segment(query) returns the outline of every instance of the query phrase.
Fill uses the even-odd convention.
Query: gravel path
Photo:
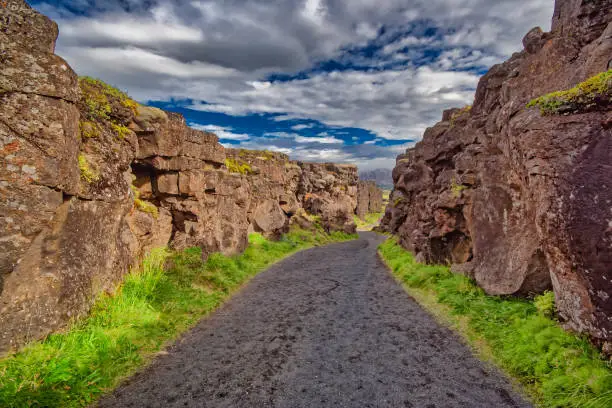
[[[374,233],[362,233],[359,240],[303,251],[275,265],[256,277],[225,305],[187,334],[149,367],[100,402],[100,407],[302,407],[306,408],[327,407],[471,407],[529,407],[501,375],[475,358],[452,332],[440,326],[409,297],[395,281],[377,256],[376,249],[382,238]]]

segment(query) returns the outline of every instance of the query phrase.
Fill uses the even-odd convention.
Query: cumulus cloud
[[[438,120],[443,109],[470,103],[479,76],[485,68],[502,60],[521,47],[520,39],[531,27],[539,25],[548,30],[553,4],[551,0],[352,0],[231,0],[219,1],[197,0],[186,2],[178,0],[37,1],[34,6],[59,21],[60,35],[57,50],[79,73],[96,76],[128,92],[138,100],[188,100],[191,108],[203,111],[240,115],[270,113],[278,123],[299,119],[315,120],[325,126],[359,128],[372,132],[381,140],[419,140],[424,129]],[[369,140],[367,148],[379,148],[377,157],[363,156],[350,145],[336,142],[336,136],[322,136],[313,142],[303,140],[314,138],[310,133],[285,138],[288,144],[274,147],[305,157],[337,155],[338,160],[360,160],[372,163],[389,157],[390,148],[377,146],[382,142]],[[222,139],[254,144],[253,137],[223,127],[215,131]],[[296,132],[308,131],[312,124],[298,123],[291,129]],[[339,148],[319,150],[333,141]]]

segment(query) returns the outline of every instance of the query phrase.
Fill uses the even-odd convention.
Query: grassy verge
[[[359,231],[370,231],[377,225],[384,214],[382,211],[378,213],[370,213],[366,214],[364,220],[360,219],[358,216],[354,215],[354,221]]]
[[[88,405],[145,364],[171,341],[217,307],[250,278],[274,262],[301,249],[354,238],[350,235],[339,233],[326,234],[293,229],[278,242],[269,242],[256,233],[249,237],[249,246],[243,254],[231,257],[213,254],[203,263],[200,248],[192,248],[179,253],[172,253],[164,249],[155,250],[145,258],[140,269],[129,274],[124,283],[113,295],[105,295],[98,299],[89,316],[75,323],[66,332],[50,335],[45,341],[32,343],[17,353],[0,360],[0,407],[76,407]]]
[[[417,264],[411,254],[399,246],[395,239],[391,238],[382,244],[379,249],[381,255],[394,274],[412,296],[438,318],[458,331],[481,356],[494,362],[525,387],[538,407],[612,408],[612,364],[601,359],[596,349],[586,340],[564,331],[555,321],[548,317],[551,308],[550,295],[546,295],[533,301],[513,298],[488,296],[468,278],[450,272],[448,267]]]

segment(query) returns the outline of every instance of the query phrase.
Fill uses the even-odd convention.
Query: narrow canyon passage
[[[359,240],[303,251],[275,265],[255,278],[225,305],[187,334],[149,367],[99,403],[101,407],[416,407],[529,407],[500,374],[475,358],[451,331],[440,326],[406,294],[377,257],[377,246],[384,238],[373,233],[362,233]]]

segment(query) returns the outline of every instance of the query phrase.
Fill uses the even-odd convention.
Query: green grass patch
[[[95,303],[88,317],[75,322],[64,332],[48,336],[44,341],[32,343],[21,350],[0,360],[0,407],[80,407],[89,405],[147,363],[170,342],[216,308],[244,283],[271,264],[301,249],[355,238],[355,236],[339,233],[329,234],[293,229],[279,241],[270,242],[258,234],[250,235],[248,248],[240,255],[230,257],[215,253],[202,262],[200,248],[192,248],[175,254],[164,249],[153,250],[144,260],[140,268],[131,272],[113,295],[102,295]]]
[[[394,237],[379,246],[379,252],[394,274],[410,294],[441,320],[458,330],[482,357],[490,359],[523,385],[537,406],[551,408],[606,408],[612,406],[612,363],[603,360],[598,352],[587,340],[568,333],[546,314],[555,308],[548,293],[534,301],[509,297],[488,296],[471,280],[461,275],[451,273],[447,266],[424,265],[416,263],[412,255],[401,247]]]
[[[363,231],[369,231],[373,229],[377,225],[384,214],[383,212],[379,212],[375,213],[367,213],[363,220],[356,215],[353,216],[353,218],[358,230]]]
[[[597,98],[609,98],[612,94],[612,70],[608,70],[592,77],[570,89],[562,91],[553,92],[534,99],[527,104],[527,108],[531,107],[538,106],[543,115],[557,114],[561,113],[588,109],[596,104]]]

